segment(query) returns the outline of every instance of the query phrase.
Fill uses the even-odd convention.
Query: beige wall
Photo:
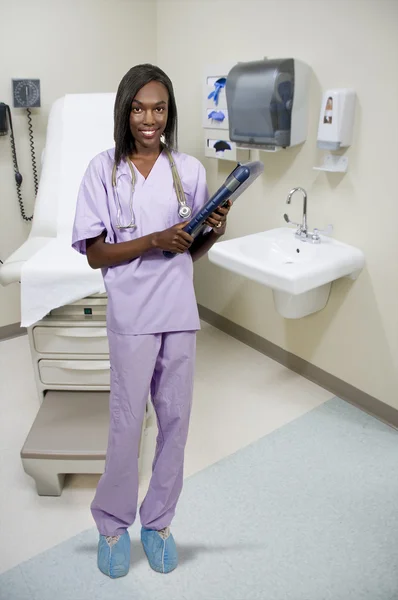
[[[34,126],[36,155],[39,160],[45,141],[46,126],[50,107],[54,100],[66,93],[115,91],[119,81],[126,71],[137,62],[156,61],[156,4],[150,0],[137,1],[129,0],[13,0],[9,2],[1,2],[1,19],[0,52],[1,60],[0,101],[11,105],[20,169],[24,177],[23,194],[26,204],[26,213],[31,214],[33,206],[33,178],[31,169],[26,116],[25,112],[12,108],[11,81],[12,77],[33,77],[41,79],[42,107],[34,111]],[[25,224],[20,217],[13,175],[9,137],[0,137],[0,260],[6,258],[23,243],[29,233],[29,225]],[[12,285],[5,288],[0,287],[0,326],[20,321],[19,285]]]
[[[229,236],[234,237],[283,225],[286,195],[293,186],[303,186],[309,193],[309,225],[320,227],[334,223],[334,237],[363,249],[368,265],[356,283],[344,280],[334,284],[331,298],[326,309],[316,315],[296,321],[283,320],[275,311],[270,290],[214,266],[205,259],[196,270],[197,295],[200,303],[320,367],[351,384],[398,408],[398,226],[397,144],[398,136],[397,102],[398,94],[398,3],[393,0],[340,0],[331,4],[328,0],[186,1],[158,1],[158,61],[174,81],[179,103],[181,148],[203,158],[203,137],[201,127],[202,74],[206,64],[271,57],[297,57],[307,62],[313,69],[310,122],[307,141],[304,147],[274,154],[261,154],[266,167],[263,179],[236,204],[230,217]],[[312,169],[321,156],[316,149],[316,136],[322,90],[332,87],[354,87],[359,97],[353,146],[349,151],[349,170],[345,176],[320,173]],[[207,160],[209,186],[213,191],[233,165]],[[291,218],[300,220],[301,204],[297,196],[289,210]]]
[[[359,388],[398,408],[398,207],[396,178],[398,126],[397,113],[398,82],[396,63],[398,52],[398,3],[394,0],[339,0],[332,5],[328,0],[210,0],[158,0],[156,16],[154,3],[129,0],[31,1],[16,0],[2,6],[1,57],[9,56],[2,64],[0,100],[10,103],[10,79],[15,76],[38,76],[42,82],[43,107],[35,115],[37,156],[42,150],[49,107],[53,100],[67,92],[114,90],[122,74],[134,63],[153,59],[170,74],[175,84],[180,112],[180,148],[203,159],[203,136],[201,126],[202,75],[206,64],[269,57],[298,57],[312,66],[311,112],[307,143],[301,148],[274,154],[262,154],[265,164],[265,176],[235,206],[231,215],[228,235],[234,237],[282,225],[285,197],[292,186],[303,185],[309,193],[309,225],[321,227],[333,222],[336,238],[360,247],[366,253],[367,266],[357,282],[342,281],[335,284],[326,310],[300,321],[285,321],[275,311],[270,290],[215,267],[205,259],[196,269],[196,285],[199,302]],[[316,134],[322,89],[345,86],[356,88],[358,99],[354,143],[349,152],[349,172],[344,176],[319,173],[311,168],[319,161]],[[25,239],[28,229],[20,220],[13,182],[8,139],[1,138],[0,146],[1,217],[0,228],[0,258],[7,256]],[[25,117],[13,111],[21,168],[26,180],[25,196],[31,209],[31,178]],[[0,326],[19,320],[19,286],[0,289]],[[214,190],[233,165],[206,160],[210,190]],[[299,220],[301,208],[298,198],[290,210],[291,217]]]

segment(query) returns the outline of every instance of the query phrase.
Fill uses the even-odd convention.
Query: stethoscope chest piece
[[[188,205],[185,204],[180,206],[178,211],[179,215],[182,219],[186,219],[190,218],[192,214],[192,210],[191,209]]]

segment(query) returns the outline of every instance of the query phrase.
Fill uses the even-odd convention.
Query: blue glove
[[[213,98],[216,106],[218,105],[219,95],[222,89],[225,87],[226,83],[226,78],[220,78],[215,82],[214,87],[216,89],[209,94],[208,99],[209,99]]]
[[[221,122],[225,119],[225,115],[224,112],[220,111],[213,111],[209,113],[208,118],[209,119],[215,120]]]

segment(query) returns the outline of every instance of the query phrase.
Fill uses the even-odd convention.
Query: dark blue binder
[[[214,195],[208,201],[199,212],[196,213],[188,224],[182,229],[195,238],[204,227],[204,223],[210,215],[214,212],[221,206],[226,205],[228,201],[234,202],[261,174],[264,169],[263,163],[256,161],[237,165]],[[175,253],[164,251],[163,254],[168,258],[174,257]]]

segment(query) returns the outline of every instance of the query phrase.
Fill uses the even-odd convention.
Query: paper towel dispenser
[[[286,59],[267,59],[251,62],[239,63],[232,68],[227,77],[226,90],[229,124],[230,139],[241,147],[272,151],[304,143],[307,133],[309,88],[310,78],[310,67],[297,59],[290,58]]]

